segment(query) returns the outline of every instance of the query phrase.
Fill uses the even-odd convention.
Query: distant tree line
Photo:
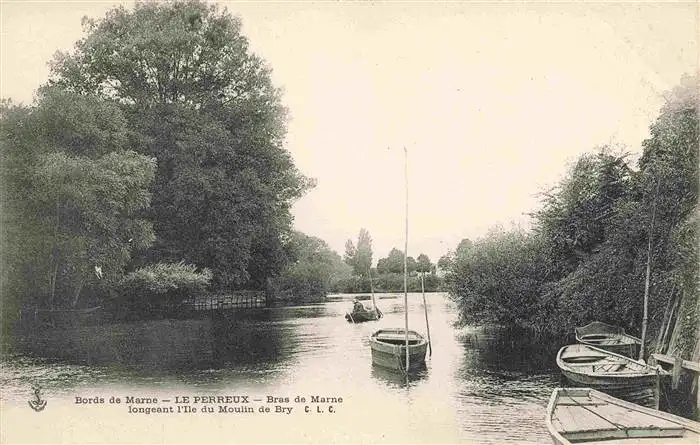
[[[466,240],[451,254],[440,259],[440,266],[448,269],[446,279],[452,296],[458,305],[462,324],[497,324],[541,335],[569,335],[574,327],[598,320],[622,326],[635,335],[640,335],[647,270],[649,264],[649,340],[657,339],[662,326],[677,327],[666,340],[672,349],[688,358],[699,334],[700,306],[698,283],[698,176],[698,88],[700,84],[697,76],[684,78],[668,97],[660,115],[650,128],[650,137],[644,141],[641,157],[635,163],[623,152],[606,147],[580,157],[557,186],[543,194],[540,208],[532,214],[534,228],[530,231],[494,229],[486,236],[473,242]]]
[[[349,239],[345,244],[346,249],[343,259],[351,268],[352,275],[332,282],[330,289],[332,292],[349,293],[367,293],[373,289],[378,292],[401,292],[404,288],[404,252],[393,247],[387,257],[378,259],[376,267],[372,267],[372,240],[368,230],[361,228],[356,243]],[[409,292],[416,292],[421,291],[421,275],[424,281],[424,287],[427,292],[433,292],[441,289],[442,281],[436,274],[436,267],[425,254],[421,253],[417,260],[410,256],[406,258],[408,277],[407,287]]]

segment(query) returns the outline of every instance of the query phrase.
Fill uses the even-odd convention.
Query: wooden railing
[[[233,309],[260,308],[266,307],[266,298],[264,292],[247,292],[242,293],[223,295],[216,295],[201,297],[185,302],[185,305],[197,311],[205,311]]]

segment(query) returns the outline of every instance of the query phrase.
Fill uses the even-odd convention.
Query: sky
[[[373,239],[374,263],[395,247],[404,250],[405,183],[408,187],[409,256],[426,253],[434,262],[464,238],[476,239],[496,225],[529,227],[528,213],[538,209],[540,192],[557,184],[577,157],[607,143],[637,154],[663,103],[663,95],[680,82],[681,75],[698,72],[698,5],[694,2],[639,3],[417,2],[257,2],[217,2],[241,19],[252,50],[268,62],[274,83],[285,91],[283,100],[290,113],[286,146],[302,173],[317,180],[317,186],[294,204],[295,228],[323,239],[342,256],[347,239],[356,239],[360,228],[366,228]],[[48,64],[56,50],[69,50],[82,35],[81,16],[100,18],[118,2],[41,2],[0,0],[2,35],[0,54],[0,97],[31,104],[34,92],[49,77]],[[408,158],[408,180],[404,179],[404,147]]]

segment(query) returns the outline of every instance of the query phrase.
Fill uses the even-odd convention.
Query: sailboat
[[[370,335],[370,345],[373,365],[405,372],[415,369],[421,369],[425,364],[425,357],[429,342],[419,333],[408,328],[407,267],[408,235],[408,189],[407,166],[407,153],[404,147],[405,161],[405,178],[406,200],[404,267],[404,319],[405,323],[403,328],[389,328],[379,329]]]

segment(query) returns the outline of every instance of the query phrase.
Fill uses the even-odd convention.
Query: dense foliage
[[[650,137],[643,142],[643,153],[636,165],[625,154],[605,147],[581,156],[558,186],[543,195],[542,207],[533,214],[534,229],[530,231],[496,231],[472,243],[463,241],[455,252],[440,259],[439,266],[448,270],[447,279],[452,294],[460,309],[461,324],[493,323],[543,333],[569,334],[575,326],[598,320],[622,326],[637,336],[641,331],[647,263],[650,271],[649,290],[649,342],[670,319],[680,319],[671,348],[688,356],[698,333],[698,198],[698,78],[685,77],[680,85],[669,95],[660,115],[651,127]],[[672,306],[680,309],[671,314]]]
[[[155,160],[127,149],[127,123],[118,107],[104,100],[46,88],[34,107],[21,107],[5,104],[2,113],[2,169],[3,185],[2,234],[3,260],[2,293],[4,314],[13,313],[10,309],[29,304],[50,308],[72,308],[81,306],[82,295],[94,296],[105,292],[108,287],[119,279],[130,260],[133,251],[149,246],[154,237],[151,224],[140,215],[148,207],[151,197],[148,189],[154,177]]]
[[[261,59],[250,52],[238,18],[202,1],[175,1],[171,2],[137,2],[132,11],[121,7],[111,10],[101,21],[85,20],[87,35],[77,43],[73,52],[58,54],[53,65],[51,83],[66,90],[111,100],[119,104],[127,120],[134,149],[157,159],[158,167],[152,189],[153,199],[149,214],[157,236],[154,246],[142,260],[148,262],[183,260],[212,270],[215,288],[264,288],[267,279],[278,274],[286,265],[284,241],[291,230],[291,203],[313,184],[296,170],[290,155],[284,148],[286,110],[282,105],[280,92],[271,82],[269,69]]]
[[[330,249],[326,242],[316,237],[306,235],[300,232],[294,231],[287,245],[289,255],[293,260],[279,277],[275,279],[273,284],[279,300],[283,300],[291,302],[314,301],[321,301],[331,289],[334,283],[350,277],[353,269],[341,259],[340,255]]]
[[[162,312],[162,308],[175,309],[187,299],[194,298],[203,294],[208,287],[213,273],[207,269],[200,271],[193,265],[181,263],[159,263],[139,268],[125,275],[118,283],[119,294],[117,311],[129,314],[142,314],[157,311]]]
[[[132,9],[114,8],[101,20],[84,19],[86,33],[71,53],[59,53],[53,62],[51,79],[37,92],[37,100],[29,106],[17,106],[3,100],[1,117],[2,169],[1,229],[3,329],[9,329],[11,316],[22,306],[62,309],[100,304],[129,289],[149,301],[157,286],[168,286],[177,275],[191,283],[211,283],[210,291],[230,291],[242,288],[262,289],[290,266],[291,206],[314,183],[298,171],[284,146],[286,115],[279,90],[271,83],[270,70],[261,59],[250,52],[238,18],[200,0],[166,2],[137,2]],[[150,287],[133,288],[150,276]],[[198,270],[184,270],[180,262]]]
[[[350,277],[335,281],[331,287],[332,292],[349,293],[363,293],[370,292],[373,285],[376,292],[402,292],[404,288],[404,252],[394,247],[386,257],[378,259],[376,268],[370,268],[363,274],[357,273]],[[434,292],[442,289],[442,281],[436,274],[436,268],[427,255],[421,253],[416,261],[412,256],[406,259],[408,275],[407,286],[409,292],[421,292],[421,275],[424,280],[424,287],[427,292]],[[346,260],[351,256],[347,253],[353,251],[347,247],[353,245],[351,240],[346,244]],[[372,280],[370,283],[369,273],[371,273]]]
[[[352,267],[353,275],[367,277],[369,273],[372,263],[372,240],[370,234],[366,229],[362,228],[359,233],[356,246],[351,239],[346,241],[346,250],[343,258],[346,263]]]

